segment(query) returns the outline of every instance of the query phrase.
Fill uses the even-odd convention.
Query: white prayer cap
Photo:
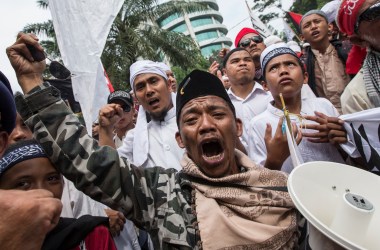
[[[291,49],[289,47],[286,43],[278,43],[268,46],[262,53],[260,59],[261,66],[263,74],[264,74],[266,65],[267,65],[269,61],[278,56],[286,54],[290,54],[298,58],[297,54]]]
[[[297,42],[293,41],[289,41],[287,44],[289,47],[290,48],[295,52],[298,53],[296,52],[301,52],[301,49]]]
[[[273,35],[272,35],[268,36],[268,37],[264,39],[264,43],[267,47],[271,45],[279,43],[283,43],[284,42],[280,37]]]
[[[339,9],[341,1],[339,0],[333,0],[333,1],[326,3],[321,9],[321,11],[325,12],[326,15],[328,20],[328,23],[331,23],[336,20],[335,19],[337,15],[337,13]]]
[[[140,60],[142,61],[137,61],[130,66],[130,84],[133,91],[134,89],[134,81],[137,76],[141,74],[148,73],[152,73],[157,74],[168,80],[165,70],[159,65],[159,63],[148,60]]]
[[[307,43],[305,43],[301,46],[304,48],[310,47],[310,44],[306,42]]]
[[[163,62],[157,62],[157,63],[159,66],[160,67],[166,72],[167,71],[171,71],[171,69],[168,65]]]

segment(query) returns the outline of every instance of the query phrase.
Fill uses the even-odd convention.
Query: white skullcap
[[[289,41],[287,44],[289,48],[291,48],[294,52],[298,53],[296,52],[301,52],[301,49],[297,42],[293,41]]]
[[[271,45],[279,43],[283,43],[284,42],[280,37],[273,35],[272,35],[268,36],[268,37],[264,39],[264,43],[266,46],[267,47]]]
[[[304,43],[302,46],[303,48],[310,47],[310,44],[308,43]]]
[[[148,73],[152,73],[157,74],[168,80],[165,70],[159,65],[159,63],[148,60],[140,60],[142,61],[137,61],[130,66],[130,84],[133,91],[134,89],[134,81],[137,76],[141,74]]]
[[[279,43],[268,46],[262,53],[260,59],[261,66],[263,75],[264,75],[266,66],[269,61],[278,56],[286,54],[290,54],[298,58],[296,53],[291,49],[289,47],[286,43]]]
[[[171,71],[171,69],[168,65],[163,62],[157,62],[157,63],[159,66],[160,67],[166,72],[167,71]]]
[[[331,23],[336,20],[335,19],[337,15],[337,13],[339,9],[341,1],[339,0],[336,0],[329,2],[324,5],[321,9],[321,11],[325,12],[326,15],[328,20],[328,23]]]

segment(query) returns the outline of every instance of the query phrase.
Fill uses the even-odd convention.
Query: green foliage
[[[259,13],[267,13],[265,14],[259,14],[258,18],[259,17],[263,23],[267,23],[272,20],[279,17],[279,13],[277,12],[273,12],[275,11],[282,8],[282,5],[280,0],[260,0],[258,1],[253,1],[254,3],[253,10],[257,11]]]
[[[302,14],[304,14],[310,10],[323,8],[322,7],[331,0],[296,0],[293,5],[291,9],[291,11]]]
[[[178,84],[184,79],[186,75],[190,73],[192,70],[197,69],[207,71],[210,65],[210,64],[208,60],[201,56],[200,55],[197,59],[195,64],[190,66],[186,68],[183,68],[176,66],[171,67],[172,70],[177,80]]]

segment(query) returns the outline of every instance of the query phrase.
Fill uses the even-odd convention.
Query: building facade
[[[191,37],[197,44],[200,49],[203,56],[207,58],[211,56],[214,51],[218,51],[223,48],[227,47],[228,49],[232,44],[231,39],[226,37],[228,30],[226,26],[222,24],[223,18],[219,11],[219,7],[216,0],[201,0],[201,2],[207,3],[209,7],[209,10],[200,12],[186,13],[184,14],[174,13],[168,16],[161,17],[157,20],[157,24],[162,28],[168,30],[182,33]]]

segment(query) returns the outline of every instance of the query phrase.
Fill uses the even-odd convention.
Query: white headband
[[[167,76],[165,71],[159,63],[148,60],[142,60],[134,63],[130,66],[130,84],[133,91],[134,89],[134,81],[137,76],[141,74],[148,73],[153,73],[161,76],[167,80],[168,80]]]

